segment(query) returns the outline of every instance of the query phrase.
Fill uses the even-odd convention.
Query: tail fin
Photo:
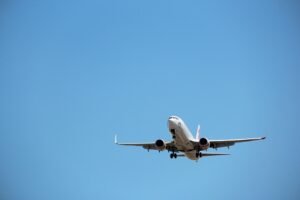
[[[196,140],[199,141],[200,139],[200,125],[198,125],[196,135]]]

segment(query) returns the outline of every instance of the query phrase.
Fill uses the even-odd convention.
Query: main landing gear
[[[177,154],[175,153],[171,153],[170,156],[171,159],[175,158],[176,159],[177,158]]]
[[[201,152],[197,152],[196,154],[196,158],[201,158],[202,157],[202,153]]]

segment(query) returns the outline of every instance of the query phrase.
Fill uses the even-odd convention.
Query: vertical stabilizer
[[[196,140],[199,141],[200,139],[200,125],[198,125],[196,135]]]

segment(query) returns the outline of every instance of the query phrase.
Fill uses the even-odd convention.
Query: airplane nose
[[[175,119],[168,119],[168,125],[171,129],[172,128],[175,126],[177,125],[175,124],[177,124]]]

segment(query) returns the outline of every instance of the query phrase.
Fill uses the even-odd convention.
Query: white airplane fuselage
[[[174,142],[178,148],[179,149],[185,154],[185,156],[192,160],[198,160],[199,158],[200,157],[196,157],[196,150],[195,150],[192,142],[190,141],[194,141],[196,140],[193,136],[188,128],[182,119],[176,116],[170,116],[168,120],[168,127],[171,134],[174,140]]]
[[[267,137],[244,138],[232,139],[220,139],[216,140],[210,139],[210,140],[204,137],[200,138],[200,126],[199,124],[194,138],[191,132],[187,126],[181,118],[177,116],[170,116],[168,119],[168,128],[172,137],[172,141],[167,141],[166,143],[163,139],[158,139],[154,142],[132,143],[118,143],[116,135],[115,138],[115,144],[126,146],[138,146],[142,147],[147,150],[153,150],[162,151],[167,150],[172,153],[169,154],[171,159],[184,156],[192,160],[197,160],[202,157],[215,156],[221,156],[228,155],[230,154],[207,152],[201,152],[213,147],[215,149],[219,148],[232,146],[236,143],[248,142],[252,141],[263,140]]]

